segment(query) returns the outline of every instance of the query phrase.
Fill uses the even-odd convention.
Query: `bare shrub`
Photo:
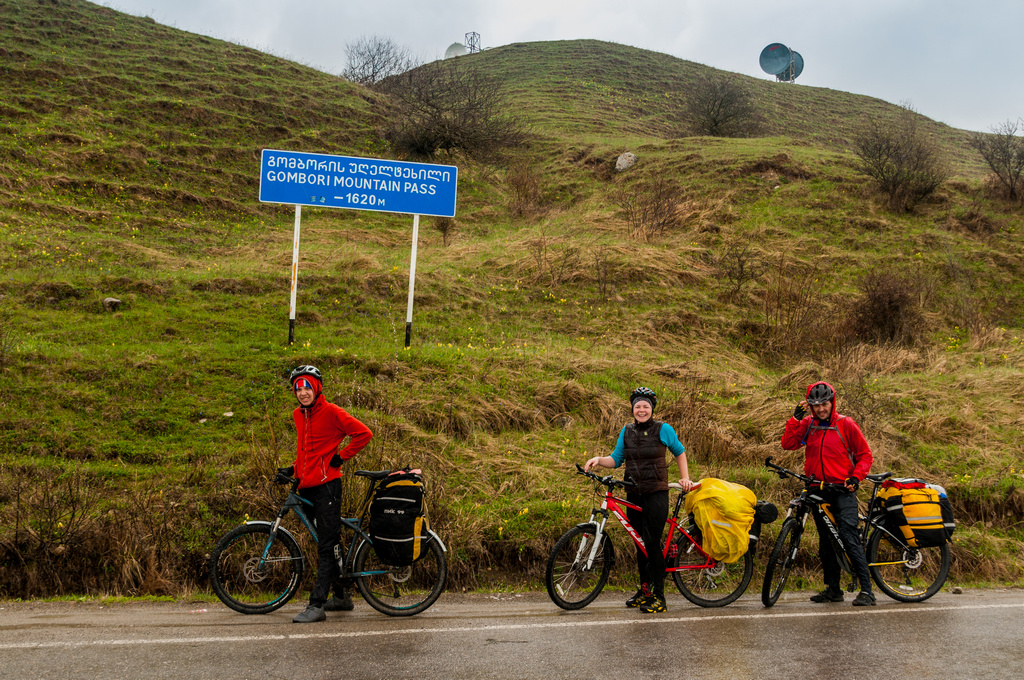
[[[892,211],[900,212],[912,209],[917,203],[934,192],[948,178],[949,170],[939,157],[939,148],[918,126],[921,116],[907,104],[900,108],[897,120],[893,122],[876,118],[869,121],[854,139],[854,152],[859,159],[858,170],[873,179],[888,199],[888,206]]]
[[[485,72],[469,67],[460,67],[461,60],[452,59],[423,66],[380,82],[380,89],[395,99],[396,111],[383,136],[399,151],[415,156],[432,158],[440,151],[449,152],[460,151],[470,155],[485,157],[503,149],[520,145],[526,138],[503,81]]]
[[[418,63],[407,48],[399,45],[390,38],[377,35],[369,37],[363,35],[355,43],[346,43],[345,50],[347,64],[341,75],[348,80],[367,86],[372,87],[389,77],[398,75],[416,67]]]
[[[581,264],[581,249],[565,240],[553,239],[545,236],[528,241],[527,247],[533,259],[534,265],[535,280],[553,286],[575,280],[582,277]]]
[[[677,201],[677,190],[664,178],[646,182],[637,182],[619,189],[613,195],[613,201],[624,213],[634,239],[646,242],[678,225],[680,218]]]
[[[736,240],[726,244],[724,249],[714,262],[716,267],[732,285],[730,292],[734,295],[738,294],[746,283],[756,281],[763,277],[769,267],[768,263],[762,258],[760,254],[750,243]]]
[[[450,238],[453,236],[456,228],[456,223],[454,219],[449,217],[438,216],[433,218],[432,223],[433,228],[442,236],[443,245],[447,246]]]
[[[749,91],[736,76],[714,73],[703,76],[686,94],[685,115],[690,127],[696,134],[719,137],[744,137],[754,135],[759,127],[757,110]]]
[[[890,343],[909,346],[914,344],[920,339],[925,327],[924,315],[920,305],[920,292],[916,283],[913,279],[898,272],[887,270],[875,270],[864,276],[859,285],[860,295],[851,306],[849,312],[850,329],[859,339],[878,344]]]
[[[764,293],[763,312],[765,325],[754,349],[768,360],[777,360],[787,357],[797,357],[810,353],[833,334],[833,323],[829,317],[830,311],[815,298],[818,288],[816,284],[819,274],[818,268],[788,263],[783,255],[777,264],[769,268],[768,279]],[[819,320],[823,317],[827,320],[823,323]]]
[[[509,206],[513,215],[520,217],[540,212],[542,195],[540,177],[535,168],[525,161],[517,161],[510,166],[506,174],[505,182],[509,190],[510,198]]]
[[[991,134],[975,133],[971,139],[971,146],[980,153],[994,174],[1009,200],[1018,201],[1024,198],[1024,137],[1018,135],[1018,123],[1009,120],[991,128]]]

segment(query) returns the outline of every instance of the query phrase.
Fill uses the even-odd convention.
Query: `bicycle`
[[[554,603],[565,610],[578,610],[593,602],[605,586],[614,562],[614,548],[605,530],[609,515],[614,515],[640,550],[647,554],[643,540],[625,516],[625,508],[641,509],[635,505],[614,495],[614,489],[635,488],[635,484],[585,471],[577,463],[576,472],[596,482],[595,493],[605,486],[601,506],[591,511],[590,519],[570,529],[557,540],[547,563],[545,577],[547,592]],[[687,600],[701,607],[722,607],[734,601],[747,589],[753,573],[753,555],[760,532],[760,523],[757,519],[750,533],[750,546],[741,560],[729,564],[715,560],[701,548],[701,533],[689,517],[685,527],[678,518],[686,494],[680,493],[667,520],[668,531],[662,551],[666,561],[666,573],[671,575],[676,587]],[[670,488],[683,490],[678,483],[669,483]]]
[[[867,475],[865,479],[874,483],[866,514],[859,514],[858,533],[866,554],[871,578],[882,592],[899,602],[922,602],[940,590],[947,578],[951,559],[948,541],[939,546],[921,548],[910,546],[899,532],[890,531],[885,524],[885,511],[877,493],[884,481],[892,476],[891,472]],[[829,516],[823,498],[815,493],[816,489],[845,489],[844,485],[821,482],[772,463],[772,457],[768,457],[764,464],[783,478],[792,477],[803,481],[807,487],[791,501],[767,566],[762,589],[762,602],[766,608],[773,606],[781,594],[794,563],[808,517],[812,513],[819,513],[829,533],[818,540],[832,540],[841,569],[852,576],[853,571],[833,518]],[[857,589],[855,579],[848,588],[848,593]]]
[[[274,521],[249,521],[231,530],[220,539],[210,556],[209,569],[210,581],[216,595],[227,607],[244,614],[266,614],[279,609],[298,592],[306,563],[306,558],[294,534],[280,524],[290,510],[296,514],[313,538],[317,540],[316,528],[303,506],[313,505],[297,493],[299,479],[289,478],[290,490]],[[357,470],[354,475],[368,478],[369,483],[358,517],[341,518],[343,530],[351,534],[346,552],[339,544],[339,579],[346,583],[354,582],[365,601],[378,611],[391,616],[410,616],[423,612],[435,602],[443,590],[447,578],[446,546],[432,529],[423,540],[422,556],[409,566],[391,566],[381,561],[374,552],[372,540],[367,531],[370,502],[377,487],[392,471]]]

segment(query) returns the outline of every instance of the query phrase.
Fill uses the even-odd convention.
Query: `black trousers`
[[[318,549],[319,561],[316,581],[309,600],[310,605],[322,607],[326,601],[339,572],[336,550],[340,543],[341,521],[340,503],[342,494],[341,479],[335,479],[318,486],[299,489],[300,495],[314,504],[310,514],[314,522],[318,537]]]
[[[665,562],[662,550],[662,539],[668,515],[669,494],[667,490],[644,494],[633,492],[627,493],[626,500],[641,507],[643,512],[627,507],[627,520],[640,535],[647,552],[646,557],[638,547],[636,551],[636,562],[641,583],[647,583],[655,595],[664,600]]]
[[[839,535],[844,545],[856,578],[860,583],[861,590],[872,592],[867,559],[857,531],[858,519],[858,501],[856,493],[828,491],[821,494],[830,506]],[[821,510],[816,510],[813,514],[819,537],[819,557],[822,563],[825,586],[840,591],[841,568],[832,541],[828,535],[829,531],[821,518]]]

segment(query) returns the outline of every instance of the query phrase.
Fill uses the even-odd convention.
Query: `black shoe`
[[[844,596],[842,591],[838,589],[834,589],[830,587],[810,597],[810,601],[817,603],[836,602],[844,602]]]
[[[876,599],[872,592],[868,591],[861,591],[853,601],[853,606],[876,606]]]
[[[633,596],[626,600],[626,606],[636,608],[643,606],[647,600],[651,597],[651,592],[647,583],[643,583]]]
[[[307,623],[324,621],[326,617],[325,611],[323,607],[317,607],[313,605],[308,605],[305,610],[293,618],[293,623]]]
[[[656,595],[652,595],[639,607],[640,611],[646,613],[661,613],[667,611],[667,607],[663,598]]]
[[[350,611],[354,609],[353,601],[350,593],[346,590],[340,598],[337,594],[326,602],[323,608],[326,611]]]

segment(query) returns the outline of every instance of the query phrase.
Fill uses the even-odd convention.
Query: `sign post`
[[[455,217],[458,168],[451,166],[263,149],[261,157],[259,201],[295,205],[295,219],[289,327],[289,345],[294,342],[298,274],[298,259],[302,205],[413,214],[413,238],[410,263],[410,277],[406,324],[405,347],[410,347],[419,220],[420,215]]]

